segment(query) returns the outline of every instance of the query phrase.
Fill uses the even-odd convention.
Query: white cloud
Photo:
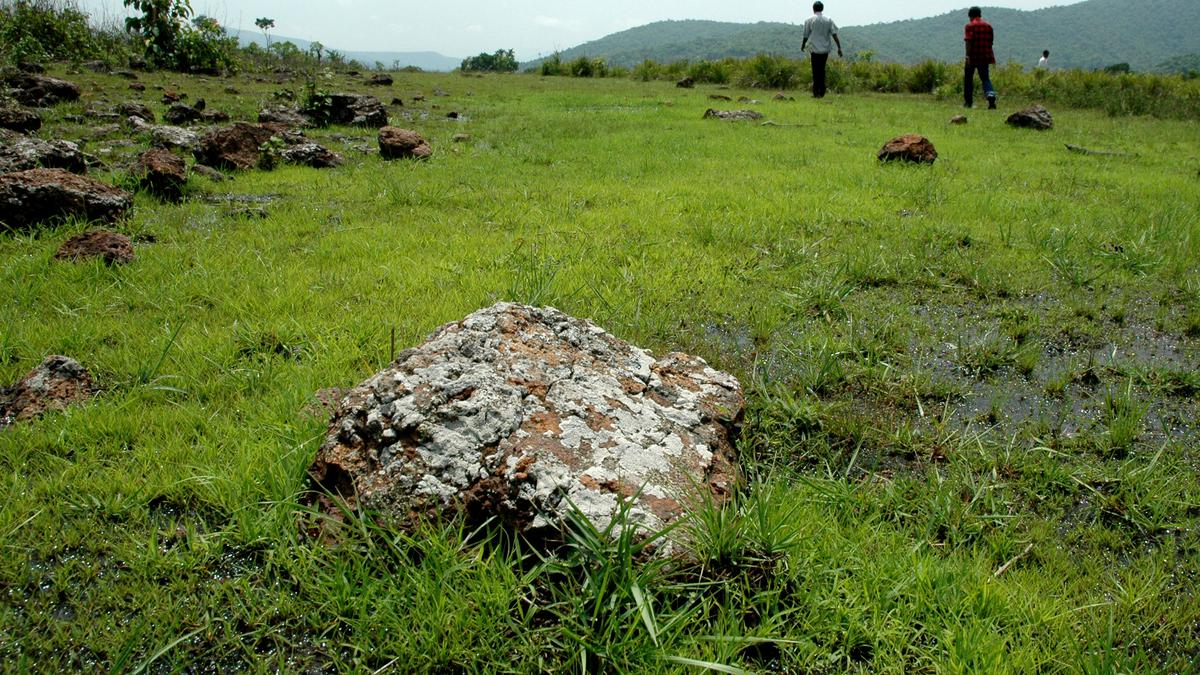
[[[465,32],[469,33],[478,34],[483,33],[485,29],[482,25],[477,24],[473,24],[465,27]]]

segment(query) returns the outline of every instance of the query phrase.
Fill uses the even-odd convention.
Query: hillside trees
[[[235,67],[236,39],[225,36],[224,30],[216,20],[206,16],[198,16],[189,23],[193,13],[189,0],[123,0],[125,6],[140,12],[141,16],[129,16],[125,21],[126,30],[141,36],[147,61],[154,66],[186,72],[210,73]]]
[[[499,49],[494,54],[481,53],[476,56],[465,58],[460,67],[462,71],[488,72],[516,72],[518,65],[513,49]]]

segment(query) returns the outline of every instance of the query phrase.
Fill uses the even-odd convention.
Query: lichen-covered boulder
[[[64,356],[49,356],[37,367],[31,371],[19,382],[9,387],[0,389],[0,430],[16,422],[38,417],[49,411],[61,411],[73,404],[86,400],[95,393],[95,385],[86,370],[76,361]]]
[[[546,533],[559,529],[573,505],[601,530],[608,526],[621,501],[630,500],[630,522],[642,532],[657,530],[677,519],[698,491],[707,491],[721,502],[738,480],[734,444],[744,407],[743,393],[735,377],[708,367],[702,359],[677,352],[658,358],[615,337],[588,321],[573,318],[555,309],[501,303],[439,328],[423,345],[403,352],[394,363],[350,391],[341,402],[308,474],[321,493],[339,496],[355,509],[380,515],[393,525],[404,528],[425,520],[464,515],[473,523],[494,518],[521,533]],[[337,508],[327,498],[317,502],[333,513]]]
[[[218,168],[251,169],[259,165],[262,155],[261,147],[274,136],[272,130],[263,127],[242,123],[236,123],[228,127],[212,130],[201,138],[194,154],[197,162]]]
[[[37,168],[57,168],[80,174],[86,173],[87,165],[83,153],[75,143],[62,140],[45,140],[20,134],[0,128],[0,174]]]
[[[906,134],[893,139],[884,145],[877,154],[877,158],[881,161],[903,161],[915,163],[933,164],[937,160],[938,154],[932,142],[923,136],[916,134]]]
[[[283,149],[281,155],[286,162],[316,168],[334,168],[342,165],[344,160],[340,155],[316,143],[310,142],[302,142]]]
[[[60,217],[77,217],[89,220],[112,221],[122,216],[132,204],[132,197],[128,192],[99,181],[58,169],[32,169],[0,175],[0,228],[20,229]]]

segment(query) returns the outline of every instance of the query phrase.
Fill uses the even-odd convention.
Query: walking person
[[[1042,55],[1037,64],[1037,69],[1045,69],[1049,67],[1050,50],[1043,50]]]
[[[838,28],[834,22],[823,15],[824,6],[822,1],[816,1],[813,6],[814,16],[805,21],[803,38],[801,48],[802,53],[810,43],[812,49],[810,57],[813,76],[813,98],[823,98],[826,93],[826,67],[831,50],[836,43],[838,56],[843,57],[842,47],[838,35]]]
[[[965,27],[965,39],[966,55],[964,85],[964,103],[967,108],[972,108],[974,88],[974,73],[978,71],[989,109],[996,109],[996,93],[989,78],[989,66],[996,63],[993,48],[994,33],[992,26],[982,19],[982,11],[977,5],[968,10],[969,23]]]

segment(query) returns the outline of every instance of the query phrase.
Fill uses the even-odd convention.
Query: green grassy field
[[[287,167],[216,182],[194,176],[183,204],[163,204],[144,193],[120,229],[136,237],[138,260],[124,267],[53,262],[54,249],[86,223],[0,235],[0,383],[14,382],[49,353],[78,358],[105,390],[87,405],[0,433],[0,662],[10,671],[281,672],[693,672],[1192,672],[1200,667],[1200,175],[1200,126],[1055,108],[1056,130],[1043,133],[1007,128],[1003,111],[971,110],[966,127],[947,124],[961,109],[920,96],[844,96],[776,103],[767,92],[746,92],[773,125],[703,120],[715,89],[677,90],[670,83],[408,74],[382,93],[341,75],[325,86],[404,99],[391,121],[425,134],[436,152],[429,163],[382,162],[371,130],[339,128],[308,132],[349,159],[335,171]],[[326,422],[313,392],[356,384],[386,364],[393,349],[417,344],[436,327],[501,299],[558,307],[653,351],[686,350],[738,375],[750,398],[740,451],[751,481],[732,507],[695,517],[696,559],[643,561],[635,543],[585,537],[552,558],[451,524],[406,537],[362,523],[333,549],[300,536],[297,499]],[[128,92],[124,79],[84,73],[85,101],[56,108],[41,135],[81,140],[125,182],[123,167],[149,139],[79,121],[88,102],[142,100],[161,113],[157,91]],[[141,76],[248,120],[280,89],[304,85],[161,74]],[[878,164],[873,155],[893,135],[926,134],[942,154],[934,167]],[[1064,143],[1135,155],[1118,158],[1070,154]]]

